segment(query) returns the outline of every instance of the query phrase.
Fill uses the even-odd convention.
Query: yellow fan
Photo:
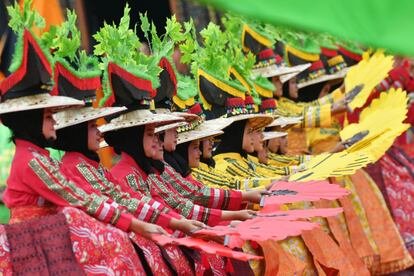
[[[377,139],[373,140],[370,144],[366,146],[363,150],[372,160],[374,163],[380,159],[385,153],[393,144],[395,139],[408,129],[410,126],[410,124],[404,124],[400,124],[395,126],[391,129],[380,135]]]
[[[408,99],[405,91],[398,89],[391,89],[387,92],[384,92],[380,94],[379,98],[373,100],[371,104],[361,112],[359,123],[346,126],[340,133],[341,139],[344,141],[350,138],[359,132],[369,130],[369,135],[364,139],[368,139],[383,132],[388,129],[401,125],[406,117],[407,111],[407,103]]]
[[[321,180],[325,179],[329,177],[348,175],[354,174],[356,170],[360,169],[370,163],[372,159],[368,155],[363,152],[354,152],[350,153],[343,151],[344,152],[335,153],[323,154],[313,157],[311,161],[307,163],[308,170],[293,175],[288,179],[291,181],[300,181]]]
[[[371,92],[381,81],[387,77],[389,71],[392,69],[394,61],[392,56],[385,56],[382,51],[378,51],[370,57],[367,57],[368,55],[361,61],[356,65],[350,68],[348,72],[344,81],[345,85],[345,91],[348,92],[357,86],[363,84],[363,87],[360,93],[349,103],[349,107],[354,110],[355,109],[363,106],[368,98]]]

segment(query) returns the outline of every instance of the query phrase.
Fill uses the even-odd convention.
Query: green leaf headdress
[[[97,57],[88,55],[84,50],[80,50],[81,44],[81,35],[79,30],[76,25],[77,17],[74,11],[67,10],[67,21],[63,22],[60,26],[52,26],[49,31],[42,34],[42,40],[45,45],[52,50],[52,54],[54,59],[54,68],[53,72],[54,86],[52,94],[72,97],[90,103],[95,99],[96,91],[101,85],[100,79],[101,73]]]
[[[175,14],[171,18],[167,18],[165,32],[162,36],[158,35],[154,22],[150,23],[146,14],[140,14],[141,26],[140,26],[145,38],[147,39],[150,55],[156,60],[158,60],[159,67],[163,70],[159,76],[160,80],[160,86],[156,91],[156,95],[154,99],[155,108],[171,109],[173,97],[177,95],[177,71],[175,68],[172,58],[175,46],[184,40],[184,34],[182,30],[182,25],[176,21]]]
[[[46,92],[50,92],[51,77],[52,73],[51,64],[51,58],[49,53],[35,35],[33,34],[32,29],[37,28],[41,29],[45,26],[43,18],[34,10],[29,9],[32,1],[25,1],[22,8],[17,2],[12,6],[7,7],[10,18],[9,24],[12,30],[17,34],[17,38],[11,64],[9,69],[12,74],[3,81],[0,88],[3,99],[8,99],[16,97],[25,96]]]
[[[42,17],[35,11],[30,9],[32,1],[25,1],[21,10],[17,1],[14,5],[7,8],[10,16],[10,26],[17,34],[17,40],[10,69],[11,73],[7,78],[0,83],[1,101],[0,113],[2,114],[36,109],[60,107],[78,105],[82,104],[82,102],[66,97],[54,97],[50,95],[52,73],[51,58],[48,50],[45,50],[42,44],[32,32],[33,27],[42,29],[45,25]]]
[[[115,64],[134,76],[143,80],[151,82],[151,89],[154,90],[159,86],[159,80],[158,76],[162,70],[158,65],[158,61],[156,57],[146,55],[140,51],[141,44],[134,29],[130,29],[130,17],[129,15],[130,9],[128,5],[126,5],[123,16],[120,21],[119,25],[114,24],[110,25],[104,22],[104,26],[93,37],[96,39],[97,43],[94,50],[94,54],[101,57],[101,67],[104,71],[103,78],[103,85],[104,97],[99,104],[103,105],[113,94],[112,88],[109,82],[108,67],[110,63]]]

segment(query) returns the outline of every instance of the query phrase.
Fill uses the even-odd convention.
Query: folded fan
[[[321,199],[325,199],[332,200],[340,198],[349,194],[349,191],[343,188],[336,184],[332,184],[327,181],[309,181],[307,182],[279,182],[275,183],[269,191],[271,192],[273,196],[267,196],[263,198],[262,206],[271,205],[278,205],[303,201],[317,201]]]
[[[163,235],[152,235],[152,239],[162,246],[169,244],[173,244],[193,248],[200,250],[209,254],[213,254],[231,258],[236,259],[241,261],[258,260],[262,259],[264,257],[249,254],[242,252],[234,251],[229,248],[217,243],[209,242],[199,239],[191,237],[178,238],[174,238]]]
[[[324,208],[322,209],[290,210],[284,211],[261,211],[253,218],[240,223],[233,227],[227,226],[218,226],[207,229],[203,229],[196,232],[197,234],[211,236],[230,236],[230,240],[251,240],[255,241],[276,240],[282,240],[290,236],[296,236],[301,234],[305,230],[310,230],[320,226],[316,223],[305,221],[299,221],[297,220],[315,217],[326,217],[335,216],[342,212],[343,208]],[[235,243],[229,243],[234,245],[232,246],[240,245],[240,241]]]

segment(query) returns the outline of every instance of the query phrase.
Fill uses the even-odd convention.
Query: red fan
[[[229,248],[217,243],[204,241],[204,240],[191,237],[178,238],[174,238],[163,235],[153,235],[152,239],[162,246],[169,244],[173,244],[180,245],[201,250],[209,254],[214,254],[239,260],[241,261],[258,260],[262,259],[262,257],[241,252],[234,251]]]
[[[317,201],[321,199],[334,200],[350,194],[350,192],[336,184],[332,184],[326,181],[293,182],[285,182],[276,182],[270,190],[271,194],[270,196],[264,196],[262,199],[261,206],[279,205],[289,203],[304,201]]]
[[[283,211],[263,211],[258,212],[256,216],[259,217],[276,217],[280,220],[288,220],[292,221],[293,220],[304,219],[314,217],[326,217],[335,216],[342,212],[343,212],[343,208],[320,208],[318,209],[291,210]]]
[[[295,236],[300,235],[303,230],[310,230],[320,225],[315,223],[304,221],[287,221],[278,219],[278,217],[257,217],[240,223],[234,227],[222,226],[218,226],[208,229],[203,229],[196,232],[196,234],[211,236],[223,236],[227,235],[232,236],[238,236],[244,240],[262,241],[269,240],[282,240],[289,236]]]
[[[217,226],[212,228],[200,230],[196,232],[197,234],[215,236],[222,236],[226,235],[230,236],[231,246],[241,245],[240,239],[245,240],[261,241],[270,240],[282,240],[289,236],[296,236],[301,234],[303,230],[310,230],[318,226],[318,224],[306,221],[296,221],[299,219],[304,219],[317,216],[324,217],[334,216],[342,212],[343,208],[329,208],[325,209],[290,210],[286,211],[258,212],[254,218],[240,223],[233,227],[225,226]]]

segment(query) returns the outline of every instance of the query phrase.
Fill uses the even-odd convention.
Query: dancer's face
[[[45,108],[43,114],[43,119],[42,132],[46,140],[54,140],[57,138],[56,133],[56,131],[54,127],[56,123],[56,122],[53,117],[54,110],[49,108]]]
[[[100,148],[99,146],[101,137],[102,137],[100,132],[97,127],[96,120],[93,120],[88,122],[88,149],[95,152],[99,150]]]
[[[296,80],[296,78],[293,78],[289,80],[289,95],[291,99],[297,99],[298,97],[298,88]]]
[[[259,160],[260,163],[264,164],[268,164],[268,148],[266,144],[266,142],[263,147],[260,151],[257,152],[257,156]]]
[[[188,152],[188,160],[190,168],[195,168],[199,167],[201,152],[199,148],[200,146],[200,141],[198,140],[194,140],[196,141],[192,141],[189,145]]]
[[[258,152],[262,150],[263,148],[263,131],[261,130],[257,130],[253,132],[253,139],[254,147],[254,151]]]
[[[164,156],[164,143],[165,133],[163,132],[159,133],[158,133],[155,135],[156,139],[154,150],[154,154],[152,158],[152,159],[157,160],[163,160]]]
[[[277,97],[281,97],[283,94],[283,85],[279,77],[280,76],[276,76],[271,78],[272,82],[276,89],[273,93],[274,96]]]
[[[247,123],[245,127],[243,136],[242,149],[248,153],[250,153],[254,152],[254,144],[253,133],[254,133],[252,128],[250,125],[250,123]]]
[[[273,153],[277,153],[279,149],[280,145],[281,138],[275,138],[270,140],[269,139],[268,146],[268,150]]]
[[[175,151],[178,137],[177,128],[173,128],[165,131],[164,145],[164,149],[169,152],[171,152]]]
[[[155,133],[154,135],[155,126],[150,124],[148,125],[146,125],[145,128],[143,139],[143,145],[145,156],[148,158],[152,158],[154,155],[156,148],[156,142],[157,144]]]
[[[215,138],[211,137],[203,140],[202,142],[203,148],[202,146],[203,152],[202,151],[203,158],[208,159],[212,157],[212,152],[214,143],[214,139]]]

